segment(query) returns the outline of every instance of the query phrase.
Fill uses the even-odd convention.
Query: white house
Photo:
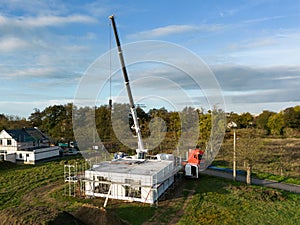
[[[57,146],[50,146],[50,142],[49,137],[36,128],[22,128],[24,129],[8,130],[2,130],[0,133],[0,157],[4,160],[14,162],[20,161],[25,163],[34,164],[38,161],[54,157],[59,156],[59,152],[60,148]]]
[[[113,161],[105,161],[96,165],[91,169],[85,171],[85,193],[87,196],[104,197],[122,200],[135,201],[153,204],[174,182],[174,175],[178,172],[179,168],[173,160],[150,160],[118,159]]]

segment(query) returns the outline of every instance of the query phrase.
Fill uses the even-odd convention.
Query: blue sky
[[[226,103],[226,111],[259,113],[264,109],[278,111],[287,107],[300,104],[300,1],[294,1],[153,1],[60,1],[56,0],[42,1],[0,0],[0,80],[1,84],[0,95],[0,113],[28,117],[35,107],[41,110],[50,105],[72,102],[81,79],[85,72],[95,60],[109,50],[109,15],[115,14],[120,37],[123,45],[137,41],[158,40],[177,44],[195,53],[210,67],[219,83]],[[152,95],[150,91],[141,92],[149,84],[141,82],[134,89],[143,104],[143,94]],[[186,92],[196,100],[202,94],[187,86]],[[107,92],[100,96],[99,104],[107,103],[108,90],[104,88],[101,92]],[[164,106],[162,102],[156,104],[153,100],[147,103],[148,108]],[[163,99],[165,94],[158,88],[151,91]],[[115,75],[112,87],[116,87],[123,82]],[[185,86],[186,79],[178,77],[178,84]],[[113,90],[112,95],[120,94],[119,90]],[[134,84],[135,75],[131,79]],[[126,102],[126,96],[122,99]]]

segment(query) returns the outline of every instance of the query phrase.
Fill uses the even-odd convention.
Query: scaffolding
[[[64,188],[64,195],[76,197],[77,195],[82,196],[83,196],[85,192],[85,188],[84,183],[81,181],[84,180],[84,173],[89,167],[87,160],[85,163],[81,163],[69,164],[64,165],[64,177],[65,183],[67,183]]]
[[[68,185],[66,185],[64,190],[64,194],[70,196],[74,196],[75,198],[76,187],[77,179],[78,181],[77,174],[77,165],[64,165],[64,175],[65,183],[68,183]]]

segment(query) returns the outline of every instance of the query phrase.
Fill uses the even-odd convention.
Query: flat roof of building
[[[145,175],[151,176],[157,174],[157,173],[165,168],[170,166],[170,164],[173,164],[173,161],[163,160],[148,160],[126,159],[119,159],[117,160],[109,161],[105,161],[98,164],[94,166],[92,170],[99,172],[116,173],[126,174]],[[173,167],[169,169],[173,169]]]

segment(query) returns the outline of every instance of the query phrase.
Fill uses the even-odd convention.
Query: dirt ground
[[[115,215],[111,212],[107,212],[104,208],[99,208],[92,205],[86,204],[81,207],[75,212],[73,213],[74,217],[80,219],[84,224],[89,225],[112,225],[110,224],[119,225],[124,225],[128,224],[121,220]]]
[[[66,224],[69,225],[112,225],[110,224],[119,225],[125,225],[126,223],[120,220],[117,216],[110,212],[107,212],[105,209],[86,204],[78,208],[78,210],[72,213],[64,211],[59,211],[56,207],[64,208],[64,203],[59,203],[50,195],[54,192],[64,187],[64,183],[60,182],[55,182],[48,185],[41,187],[35,189],[23,197],[22,201],[22,205],[14,208],[5,209],[0,212],[0,225],[37,225],[41,224],[58,225]]]

